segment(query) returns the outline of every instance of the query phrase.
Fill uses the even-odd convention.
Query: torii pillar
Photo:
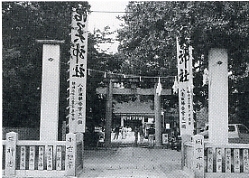
[[[128,95],[132,94],[150,96],[156,96],[155,93],[155,87],[153,88],[141,89],[143,88],[121,88],[123,89],[117,88],[113,88],[113,83],[120,81],[117,79],[111,78],[113,79],[108,79],[108,87],[100,87],[96,89],[96,93],[99,94],[103,94],[107,96],[106,99],[106,105],[105,124],[105,146],[107,147],[111,146],[111,133],[112,113],[112,99],[113,95]],[[164,89],[162,88],[160,95],[163,96],[172,95],[172,93],[171,89]],[[157,104],[155,104],[158,108],[158,113],[157,111],[158,118],[161,114],[160,105],[157,105],[161,102],[157,100]],[[158,134],[158,143],[161,143],[160,139],[161,139],[161,135]],[[159,126],[160,123],[158,121],[158,127],[157,125],[155,129],[157,130],[159,129],[156,129],[161,127],[161,125]],[[155,100],[156,101],[160,96],[157,96]],[[160,133],[161,133],[161,131],[157,132]]]
[[[110,147],[111,145],[111,132],[112,116],[112,106],[113,90],[113,83],[111,78],[109,81],[108,89],[107,87],[106,105],[105,123],[105,145],[106,147]]]
[[[157,147],[161,147],[162,145],[162,133],[161,128],[162,128],[161,111],[161,93],[162,87],[160,82],[160,78],[159,81],[156,85],[155,88],[154,103],[155,119],[155,146]]]
[[[209,61],[209,116],[208,114],[209,122],[209,142],[216,144],[228,144],[228,57],[226,49],[210,49],[208,57]]]
[[[60,75],[60,44],[64,43],[64,41],[52,40],[37,40],[37,42],[43,44],[42,65],[42,79],[41,100],[40,123],[40,140],[47,141],[58,141],[58,130],[59,108],[59,97]]]

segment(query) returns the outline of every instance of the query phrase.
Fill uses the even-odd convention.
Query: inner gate
[[[105,80],[109,87],[100,87],[96,89],[96,93],[99,94],[106,95],[106,99],[105,132],[105,146],[108,147],[111,145],[111,140],[112,136],[111,135],[113,127],[118,126],[122,128],[125,127],[130,128],[133,132],[136,127],[142,126],[146,134],[146,129],[150,124],[154,124],[155,131],[159,133],[160,137],[159,136],[155,138],[157,143],[157,141],[161,143],[161,131],[160,133],[161,128],[164,124],[164,119],[161,107],[161,103],[155,96],[157,96],[156,91],[158,83],[161,80],[163,84],[164,84],[170,80],[168,77],[163,78],[162,76],[160,79],[157,77],[149,79],[151,83],[154,83],[154,88],[143,88],[137,87],[141,79],[137,78],[125,78],[121,80],[113,77],[114,78],[110,78]],[[118,95],[131,95],[135,96],[135,102],[130,102],[116,103],[113,109],[113,98]],[[142,103],[139,98],[143,96],[148,96],[152,98],[154,97],[154,101],[151,103]],[[166,97],[172,95],[172,89],[166,89],[162,88],[161,92],[161,96]],[[121,82],[128,82],[131,84],[131,88],[118,87],[114,84]],[[158,110],[156,111],[155,106],[159,106]],[[161,113],[156,116],[156,112],[159,112]],[[171,86],[174,84],[171,80],[172,84],[166,86]],[[114,117],[119,120],[114,121]],[[158,124],[155,123],[158,122]]]

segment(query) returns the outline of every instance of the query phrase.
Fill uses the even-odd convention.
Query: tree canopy
[[[195,108],[201,108],[197,103],[207,104],[207,87],[202,87],[202,75],[205,68],[207,68],[207,55],[210,48],[227,48],[229,55],[229,73],[230,71],[229,81],[230,103],[229,107],[230,116],[235,115],[233,121],[239,121],[249,125],[249,110],[244,107],[248,104],[249,95],[248,92],[248,76],[249,56],[248,52],[249,48],[249,23],[248,19],[249,15],[248,2],[241,2],[191,1],[178,2],[164,1],[155,2],[155,1],[139,1],[135,2],[130,2],[126,9],[126,14],[119,18],[125,22],[124,26],[119,31],[119,38],[120,42],[119,51],[125,56],[131,72],[141,74],[145,73],[149,75],[160,76],[177,75],[176,64],[176,37],[179,37],[181,44],[185,43],[193,46],[194,50],[194,78]],[[248,99],[240,100],[241,95]]]
[[[118,31],[119,47],[119,53],[111,55],[100,52],[96,49],[98,43],[112,41],[104,35],[110,33],[107,26],[105,33],[98,30],[93,34],[89,34],[88,45],[88,67],[97,70],[144,76],[168,76],[171,80],[177,75],[176,58],[176,37],[179,37],[181,43],[186,42],[194,47],[194,91],[195,109],[200,109],[201,105],[197,103],[207,104],[207,86],[202,87],[202,74],[207,65],[207,55],[210,48],[227,48],[229,55],[229,69],[230,73],[229,80],[229,114],[232,122],[241,122],[249,126],[249,96],[248,92],[249,84],[249,20],[249,3],[236,1],[232,2],[206,1],[177,1],[173,2],[167,1],[131,1],[128,5],[124,16],[118,18],[124,22],[123,27]],[[41,77],[41,58],[42,48],[34,40],[39,39],[50,39],[65,40],[65,44],[61,46],[61,66],[60,121],[65,120],[68,113],[66,109],[68,103],[67,99],[68,77],[68,66],[70,43],[71,8],[76,5],[81,4],[85,11],[90,11],[90,5],[86,2],[2,2],[3,66],[3,126],[29,126],[34,127],[39,125],[39,121]],[[92,124],[98,124],[104,116],[104,99],[95,95],[95,88],[104,80],[101,73],[90,73],[88,77],[87,90],[87,116],[93,117]],[[167,88],[173,84],[172,80],[167,83]]]
[[[176,37],[179,37],[182,41],[186,39],[190,39],[189,43],[194,47],[195,55],[195,60],[206,60],[208,50],[213,47],[225,48],[229,50],[230,66],[230,70],[234,69],[234,74],[237,74],[241,66],[237,64],[245,64],[248,58],[247,49],[248,51],[248,28],[249,24],[248,19],[249,12],[248,7],[248,2],[172,2],[168,1],[152,2],[148,1],[144,2],[138,1],[140,2],[130,2],[126,10],[127,14],[119,18],[125,22],[124,27],[119,30],[120,45],[119,50],[125,54],[133,63],[134,71],[140,72],[142,67],[153,68],[154,66],[156,70],[162,70],[171,66],[175,68],[176,44]],[[154,62],[154,65],[148,66],[148,62]],[[206,55],[201,59],[202,54]],[[243,69],[240,74],[244,73]],[[173,73],[176,74],[176,69]]]
[[[61,46],[60,100],[60,122],[66,119],[68,112],[67,108],[68,104],[67,97],[69,96],[67,89],[69,85],[67,80],[69,76],[67,71],[69,67],[67,63],[70,57],[70,30],[72,7],[80,5],[86,11],[90,11],[90,5],[86,2],[3,2],[2,5],[3,57],[3,126],[20,127],[39,127],[40,117],[41,78],[42,72],[42,45],[36,43],[36,39],[59,40],[66,40]],[[107,71],[111,71],[119,66],[119,62],[113,56],[97,51],[96,44],[109,39],[99,39],[96,34],[89,34],[88,39],[88,67],[92,69]],[[88,76],[87,91],[87,116],[96,118],[96,123],[99,123],[104,113],[104,108],[103,99],[97,97],[94,90],[103,79],[103,76],[99,74],[92,74]]]

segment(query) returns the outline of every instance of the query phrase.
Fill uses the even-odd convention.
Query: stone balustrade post
[[[5,157],[6,155],[5,164],[5,176],[9,177],[17,175],[16,174],[16,146],[18,138],[18,133],[12,132],[10,132],[6,134],[6,142]]]

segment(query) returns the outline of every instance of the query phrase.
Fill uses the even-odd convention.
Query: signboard
[[[143,120],[143,117],[141,116],[122,116],[122,119],[127,120]]]
[[[148,123],[154,123],[154,118],[148,118]]]
[[[102,127],[94,127],[94,132],[101,132],[102,131]]]
[[[192,47],[190,46],[188,47],[185,45],[180,46],[177,38],[177,52],[178,72],[178,79],[179,85],[178,83],[179,89],[179,109],[180,129],[180,133],[181,135],[186,134],[193,135],[194,126],[193,117],[193,83],[192,62]]]
[[[70,75],[69,82],[70,80],[69,97],[69,132],[75,133],[76,132],[85,132],[86,108],[86,88],[87,66],[87,40],[88,36],[87,27],[87,12],[80,7],[78,8],[73,8],[72,17],[71,40],[71,47],[70,51],[71,55],[70,60]]]

